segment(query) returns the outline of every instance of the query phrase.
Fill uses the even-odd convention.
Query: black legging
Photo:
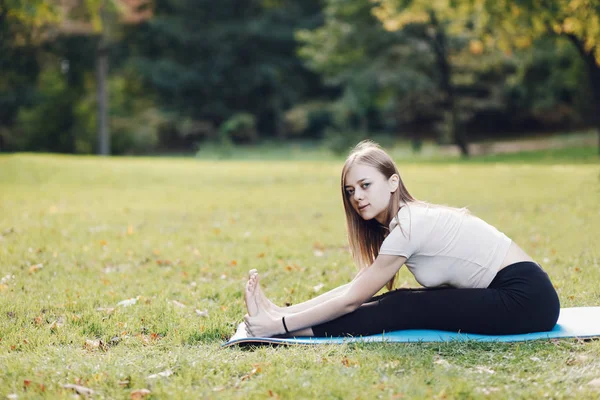
[[[487,288],[475,288],[471,289],[443,287],[435,288],[398,289],[373,298],[355,311],[331,321],[312,327],[315,336],[360,336],[407,329],[430,329],[459,332],[497,335],[526,333],[551,330],[556,324],[560,310],[559,298],[546,272],[534,262],[519,262],[501,269]]]

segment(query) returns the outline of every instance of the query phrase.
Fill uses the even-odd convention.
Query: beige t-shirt
[[[381,246],[379,254],[403,256],[407,258],[406,265],[419,283],[427,288],[446,285],[459,288],[486,288],[494,278],[512,242],[507,236],[482,220],[464,211],[417,202],[412,202],[403,205],[398,213],[399,227],[396,217],[390,223],[390,232]]]

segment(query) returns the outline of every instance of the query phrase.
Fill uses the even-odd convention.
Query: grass
[[[350,280],[354,270],[346,248],[343,216],[338,185],[341,161],[204,161],[195,159],[107,158],[17,154],[0,157],[0,399],[13,393],[20,398],[70,398],[74,392],[64,384],[77,384],[94,390],[94,397],[129,399],[139,389],[151,390],[147,398],[539,398],[597,398],[600,394],[600,341],[563,340],[516,343],[361,344],[317,347],[259,348],[253,351],[219,348],[244,315],[242,291],[248,269],[261,270],[264,290],[276,303],[299,302],[315,295],[315,285],[324,284],[319,293]],[[598,164],[579,164],[566,157],[566,163],[531,162],[401,162],[401,173],[411,192],[420,199],[468,208],[506,233],[545,266],[558,290],[563,307],[600,305],[600,247],[600,180]],[[399,284],[417,285],[407,270],[401,270]],[[134,298],[135,304],[123,307],[119,302]]]

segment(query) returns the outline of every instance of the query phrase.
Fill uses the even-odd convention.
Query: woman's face
[[[386,213],[390,199],[390,195],[398,188],[399,177],[395,174],[388,179],[374,167],[365,164],[355,163],[348,171],[345,178],[344,186],[345,192],[354,210],[365,220],[370,220],[374,218],[380,223],[385,224]]]

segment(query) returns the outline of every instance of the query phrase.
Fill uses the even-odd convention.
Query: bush
[[[368,138],[368,134],[364,132],[348,130],[349,131],[342,131],[330,128],[325,131],[325,136],[322,144],[333,153],[338,156],[346,154],[360,141]]]
[[[333,124],[333,117],[332,104],[320,101],[316,101],[298,105],[287,111],[284,116],[285,128],[286,135],[301,136],[321,137],[326,129]]]
[[[241,113],[237,113],[222,123],[219,129],[219,138],[221,143],[224,144],[235,141],[255,143],[258,139],[258,135],[256,129],[256,118],[252,114],[243,112]]]

